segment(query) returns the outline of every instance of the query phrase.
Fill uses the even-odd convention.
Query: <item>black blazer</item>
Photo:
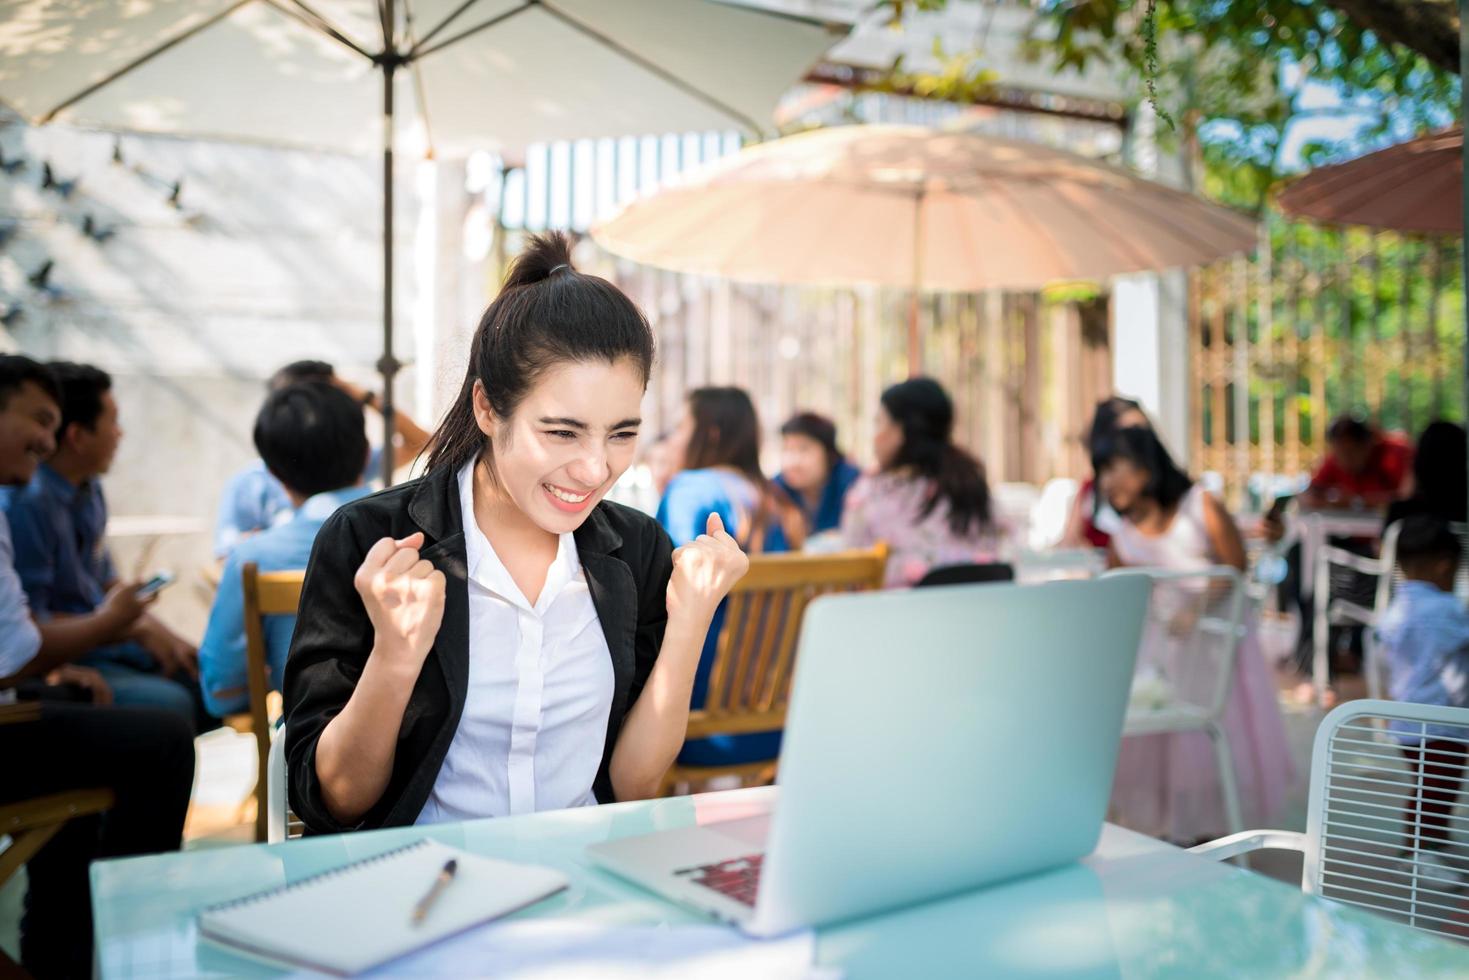
[[[469,658],[467,560],[456,471],[447,465],[428,475],[347,504],[326,520],[315,539],[283,680],[288,789],[291,807],[311,831],[326,833],[412,824],[425,805],[460,720],[467,694]],[[316,747],[323,729],[347,704],[373,646],[373,630],[352,578],[369,548],[383,536],[402,538],[417,531],[426,534],[422,555],[446,574],[447,586],[443,622],[406,706],[399,730],[393,772],[381,798],[356,825],[345,826],[332,817],[324,803],[315,767]],[[607,766],[625,715],[639,695],[655,663],[667,623],[666,589],[672,570],[672,543],[657,521],[633,509],[604,501],[597,505],[573,537],[611,656],[614,688],[605,742],[593,790],[600,803],[614,800]]]

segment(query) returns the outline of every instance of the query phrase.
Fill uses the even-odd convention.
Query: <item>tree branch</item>
[[[1401,45],[1417,52],[1441,70],[1458,75],[1459,69],[1459,21],[1457,0],[1324,0],[1327,4],[1345,15],[1360,27],[1371,32],[1384,41]]]

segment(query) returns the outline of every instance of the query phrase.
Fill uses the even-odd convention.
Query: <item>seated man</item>
[[[0,487],[0,507],[7,515],[13,537],[16,567],[33,614],[44,623],[101,611],[119,580],[104,542],[108,508],[98,478],[109,470],[122,435],[109,375],[94,367],[64,362],[50,365],[61,395],[61,416],[53,454],[39,465],[25,486]],[[100,671],[112,691],[114,703],[163,707],[178,712],[194,726],[212,727],[197,689],[196,649],[147,612],[133,622],[120,640],[87,652],[78,662]]]
[[[321,382],[307,382],[276,390],[268,397],[255,423],[254,443],[269,472],[283,488],[293,509],[289,520],[239,541],[224,567],[199,656],[203,692],[207,709],[218,716],[248,708],[248,690],[241,567],[253,561],[262,572],[305,569],[318,528],[338,507],[370,492],[362,483],[363,463],[369,451],[360,404],[337,386]],[[269,617],[265,632],[272,689],[279,690],[295,617]]]
[[[106,707],[44,702],[38,720],[0,724],[0,758],[5,759],[5,777],[0,782],[0,804],[78,789],[109,788],[116,799],[105,820],[89,817],[70,820],[27,864],[29,885],[21,927],[21,960],[36,977],[91,975],[93,933],[87,868],[93,859],[176,849],[179,845],[193,779],[194,757],[191,733],[184,720],[166,711],[134,707]],[[31,617],[13,564],[8,521],[0,512],[0,690],[0,702],[10,701],[8,689],[13,679],[45,673],[74,654],[125,631],[144,611],[134,583],[114,590],[96,613],[38,624]],[[53,433],[61,417],[59,389],[49,371],[30,358],[0,354],[0,485],[24,485],[55,447]]]
[[[214,538],[214,550],[217,558],[226,558],[239,541],[250,535],[291,519],[292,504],[285,489],[260,459],[231,477],[221,497]],[[325,362],[306,360],[288,364],[273,375],[267,388],[272,391],[305,381],[325,382],[339,388],[361,406],[377,408],[377,392],[365,390],[335,375],[333,366]],[[410,417],[395,407],[392,438],[394,468],[410,463],[426,445],[430,435]],[[374,448],[360,477],[369,484],[380,485],[382,465],[382,448]]]
[[[1411,474],[1413,451],[1411,444],[1399,434],[1382,432],[1362,418],[1346,415],[1333,420],[1326,433],[1328,453],[1313,475],[1309,486],[1301,498],[1306,507],[1347,507],[1351,506],[1384,507],[1402,495]]]

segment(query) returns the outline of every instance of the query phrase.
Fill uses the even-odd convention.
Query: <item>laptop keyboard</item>
[[[707,865],[682,869],[674,873],[680,876],[686,876],[690,882],[701,885],[747,906],[754,907],[763,859],[763,853]]]

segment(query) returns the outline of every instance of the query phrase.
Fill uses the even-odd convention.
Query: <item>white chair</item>
[[[1469,781],[1469,710],[1368,699],[1346,703],[1326,715],[1316,735],[1312,758],[1310,796],[1305,833],[1253,829],[1192,848],[1191,852],[1222,861],[1262,849],[1295,850],[1303,855],[1302,890],[1408,922],[1415,927],[1462,940],[1469,939],[1469,858],[1465,857],[1469,833],[1469,818],[1445,798],[1450,790],[1460,797]],[[1421,740],[1426,732],[1432,744],[1466,745],[1466,751],[1427,750]],[[1419,745],[1406,747],[1389,729],[1394,728],[1419,737]],[[1424,796],[1433,795],[1440,813],[1425,813]]]
[[[1124,725],[1124,736],[1202,732],[1212,744],[1225,811],[1226,824],[1233,832],[1244,828],[1232,747],[1223,721],[1234,681],[1239,645],[1244,632],[1245,585],[1240,572],[1229,566],[1217,566],[1198,571],[1169,571],[1153,569],[1123,569],[1108,575],[1146,574],[1154,583],[1133,694]],[[1161,664],[1148,660],[1162,649],[1168,661]]]
[[[267,788],[268,808],[267,831],[267,842],[271,844],[279,843],[286,839],[289,819],[285,753],[283,732],[277,729],[272,740],[268,757]]]
[[[290,838],[301,837],[305,826],[290,812],[287,785],[287,768],[284,743],[285,739],[282,726],[274,730],[268,758],[267,785],[268,810],[267,831],[267,843],[275,844]]]

